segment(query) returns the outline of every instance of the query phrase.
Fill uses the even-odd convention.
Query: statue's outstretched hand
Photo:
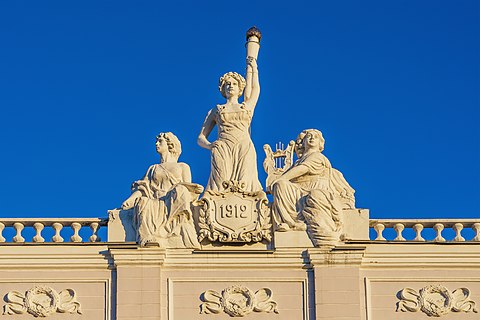
[[[252,67],[253,70],[257,70],[257,68],[258,68],[256,59],[253,57],[249,56],[246,58],[247,68],[248,66]]]
[[[218,140],[214,141],[208,145],[208,149],[211,150],[215,148],[216,147],[217,147],[218,142],[216,141]]]
[[[199,185],[200,184],[186,182],[182,182],[178,184],[184,186],[191,192],[198,194],[202,193],[204,189],[203,186]]]
[[[203,186],[197,184],[195,187],[194,192],[195,190],[195,193],[199,194],[203,192],[204,190]]]
[[[121,206],[121,209],[126,210],[133,208],[134,204],[133,202],[135,202],[130,198],[129,198],[123,202]]]

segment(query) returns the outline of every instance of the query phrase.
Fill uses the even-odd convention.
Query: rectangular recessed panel
[[[13,280],[10,283],[7,279],[0,282],[0,294],[2,298],[2,314],[0,314],[0,320],[6,319],[25,320],[38,319],[45,318],[53,320],[67,319],[72,320],[88,319],[101,320],[103,319],[108,320],[107,304],[108,294],[108,282],[100,280],[87,280],[83,281],[74,280],[70,281],[66,280],[56,281],[52,280],[42,281],[29,281]],[[14,315],[9,315],[4,313],[5,307]]]
[[[478,311],[480,304],[480,279],[442,279],[438,278],[432,279],[377,279],[371,278],[366,280],[367,292],[368,320],[383,320],[387,319],[410,320],[434,319],[439,318],[449,320],[476,320],[480,319],[480,314],[473,312],[474,307]]]
[[[183,280],[169,279],[169,290],[168,294],[169,308],[169,320],[188,319],[207,319],[224,320],[239,317],[246,320],[253,319],[265,320],[276,319],[294,319],[298,320],[307,319],[306,285],[304,280],[280,280],[276,279],[256,280],[240,280],[197,279]]]

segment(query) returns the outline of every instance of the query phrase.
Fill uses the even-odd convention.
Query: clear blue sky
[[[181,160],[190,164],[194,181],[206,185],[209,172],[209,152],[197,146],[196,139],[207,110],[224,101],[217,89],[218,77],[228,71],[245,72],[244,32],[256,24],[264,34],[258,62],[262,90],[252,126],[252,137],[257,149],[260,177],[264,181],[262,144],[287,143],[305,128],[319,128],[326,138],[325,154],[356,190],[357,207],[370,208],[373,218],[480,218],[480,100],[480,9],[478,0],[450,1],[236,1],[17,1],[0,1],[0,95],[1,117],[0,135],[1,217],[87,217],[106,216],[107,209],[118,207],[129,194],[131,183],[142,176],[150,164],[158,161],[154,144],[158,132],[173,131],[184,144]]]

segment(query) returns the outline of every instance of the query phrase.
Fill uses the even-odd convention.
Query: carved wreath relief
[[[224,312],[233,317],[242,317],[249,314],[253,311],[255,312],[278,313],[276,302],[272,300],[272,291],[268,288],[262,288],[254,293],[247,287],[239,285],[233,285],[223,290],[222,293],[212,290],[207,290],[202,294],[204,302],[200,306],[200,313],[210,314],[212,313],[217,314],[223,311]]]
[[[199,219],[199,240],[200,242],[206,238],[211,241],[228,242],[258,242],[264,240],[271,241],[271,218],[268,207],[268,202],[266,195],[263,191],[250,192],[244,191],[242,182],[232,181],[230,182],[224,182],[225,191],[215,191],[211,190],[207,191],[201,200],[202,207],[200,208]]]
[[[397,311],[408,312],[406,311],[415,312],[421,311],[429,316],[434,317],[439,317],[450,312],[472,312],[477,313],[475,302],[469,298],[470,292],[468,288],[460,288],[450,292],[446,287],[436,284],[438,285],[431,285],[421,288],[418,293],[414,289],[408,288],[402,289],[398,294],[400,301],[397,302]]]
[[[55,313],[75,313],[82,314],[80,304],[77,300],[75,291],[72,289],[67,289],[63,290],[58,293],[52,288],[45,286],[35,286],[27,291],[23,294],[17,291],[11,291],[7,293],[5,300],[7,303],[4,307],[3,315],[23,314],[28,313],[36,317],[46,317]]]

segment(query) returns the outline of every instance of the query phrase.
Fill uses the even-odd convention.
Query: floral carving
[[[255,296],[251,290],[245,287],[237,286],[232,286],[225,289],[222,293],[222,299],[224,310],[224,312],[228,314],[233,317],[241,317],[251,313],[254,307],[254,300]]]
[[[475,302],[469,299],[470,293],[469,289],[465,288],[460,288],[451,292],[445,287],[438,284],[423,287],[418,292],[410,288],[403,288],[398,294],[399,301],[397,303],[397,311],[406,312],[415,312],[422,311],[427,315],[433,317],[439,317],[452,311],[455,312],[472,312],[477,313]]]
[[[5,300],[7,303],[4,307],[3,315],[23,314],[28,313],[36,317],[46,317],[55,313],[75,313],[82,314],[80,304],[77,300],[75,291],[72,289],[63,290],[58,293],[53,289],[47,286],[35,286],[27,291],[23,294],[17,291],[11,291],[7,293]]]
[[[223,311],[232,317],[242,317],[254,312],[278,313],[277,304],[276,302],[272,300],[272,291],[268,288],[262,288],[255,292],[244,286],[238,285],[233,285],[223,290],[221,294],[213,290],[206,290],[202,295],[202,300],[204,301],[200,306],[200,313],[211,314],[217,314]]]

